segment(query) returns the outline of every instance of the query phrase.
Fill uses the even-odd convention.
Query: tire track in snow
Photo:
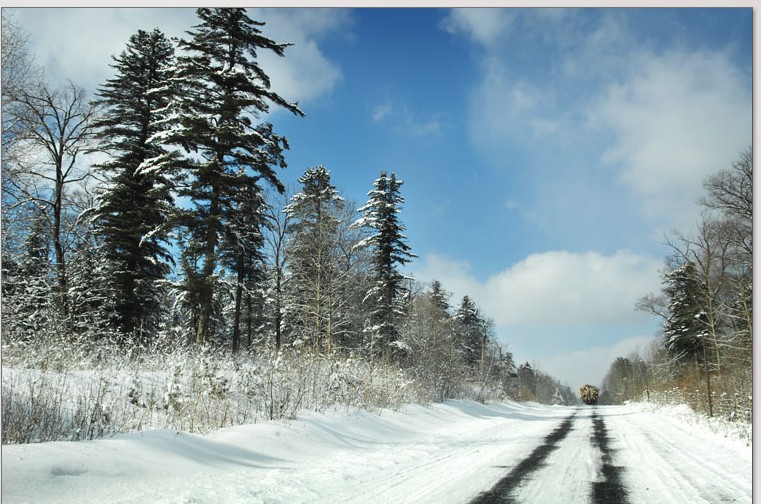
[[[745,451],[724,440],[720,435],[703,432],[698,428],[655,413],[627,410],[622,408],[622,414],[605,415],[606,425],[614,434],[620,449],[616,458],[626,469],[622,477],[628,492],[628,501],[632,504],[650,504],[654,502],[687,502],[693,504],[713,504],[726,502],[751,503],[754,491],[753,464],[750,447]]]
[[[592,502],[595,504],[627,504],[627,492],[625,487],[622,482],[622,473],[625,469],[620,466],[616,466],[612,464],[612,455],[615,450],[610,447],[610,438],[608,435],[604,420],[595,413],[592,414],[593,430],[592,444],[600,449],[602,456],[601,474],[603,478],[603,481],[594,482],[592,488]]]
[[[534,449],[532,453],[511,470],[505,477],[500,480],[489,490],[480,494],[471,504],[511,503],[516,502],[511,493],[532,473],[541,467],[547,457],[568,434],[572,428],[576,413],[575,411],[571,416],[567,417],[554,431],[544,438],[544,443]]]

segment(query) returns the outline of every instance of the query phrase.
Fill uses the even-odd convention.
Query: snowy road
[[[382,416],[363,412],[310,415],[295,421],[266,423],[226,429],[204,436],[164,431],[137,433],[91,442],[4,446],[2,456],[2,502],[119,503],[404,503],[537,502],[548,503],[696,503],[752,502],[751,449],[707,431],[633,407],[566,408],[512,403],[486,406],[469,402],[454,401],[442,405],[409,407],[403,412],[383,412]]]
[[[747,451],[730,449],[722,440],[702,436],[666,419],[622,407],[581,408],[562,424],[535,451],[543,455],[539,461],[524,459],[521,464],[528,462],[532,471],[520,478],[510,478],[522,465],[517,465],[488,492],[483,493],[472,502],[481,504],[495,502],[539,502],[612,504],[641,503],[750,503],[752,499],[751,453]],[[550,448],[546,456],[542,452],[543,446]]]

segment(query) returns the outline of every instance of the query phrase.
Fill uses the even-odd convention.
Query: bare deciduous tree
[[[8,168],[9,183],[16,195],[17,204],[31,203],[40,209],[47,218],[51,232],[58,287],[58,305],[62,314],[66,314],[66,263],[65,256],[68,245],[66,228],[68,198],[74,186],[84,182],[91,173],[81,165],[79,157],[89,146],[91,138],[90,124],[97,112],[97,107],[89,102],[83,89],[70,83],[62,88],[54,89],[42,83],[32,92],[24,92],[17,98],[19,114],[17,127],[18,141],[24,148],[26,155],[15,159]]]
[[[265,218],[268,224],[264,230],[268,253],[269,266],[274,284],[271,288],[273,291],[270,296],[274,305],[272,309],[273,318],[272,323],[275,336],[275,347],[279,351],[282,343],[282,334],[283,286],[285,279],[285,267],[286,261],[285,257],[286,239],[289,230],[291,218],[283,209],[292,196],[292,191],[285,192],[271,194],[268,200],[275,199],[274,204],[267,207],[265,211]]]
[[[28,37],[14,21],[12,15],[4,10],[2,17],[2,27],[0,45],[1,57],[0,61],[3,117],[2,126],[2,143],[5,150],[9,143],[14,141],[15,135],[13,135],[21,115],[17,109],[19,98],[30,91],[41,78],[41,73],[34,63],[33,55],[27,50],[27,41]]]

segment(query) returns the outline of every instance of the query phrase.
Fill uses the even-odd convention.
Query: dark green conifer
[[[161,138],[167,144],[181,147],[187,152],[186,165],[187,182],[178,193],[190,203],[179,221],[186,233],[183,262],[189,298],[197,300],[197,311],[194,339],[199,344],[204,343],[213,334],[215,297],[218,293],[221,241],[240,200],[261,180],[283,190],[274,168],[286,166],[282,151],[288,149],[287,140],[274,132],[271,123],[254,123],[260,114],[268,112],[272,103],[297,115],[304,115],[296,104],[287,102],[270,88],[270,79],[256,61],[258,50],[269,50],[282,57],[288,44],[279,44],[263,36],[260,29],[264,24],[250,19],[243,8],[201,8],[196,11],[201,22],[188,32],[189,38],[178,40],[184,55],[179,57],[172,80],[175,98],[167,109],[170,128]]]
[[[145,338],[153,334],[157,324],[157,282],[169,272],[172,259],[167,243],[173,205],[170,154],[152,138],[163,129],[160,111],[167,106],[171,94],[168,85],[168,73],[175,49],[160,30],[156,29],[151,32],[141,30],[131,36],[124,51],[112,59],[116,74],[98,90],[99,101],[106,107],[104,115],[96,124],[99,147],[110,155],[109,159],[96,167],[108,177],[109,185],[100,196],[93,220],[102,244],[105,258],[112,264],[118,323],[123,334]]]
[[[352,225],[370,228],[371,234],[356,246],[361,247],[369,247],[372,251],[375,280],[366,297],[373,306],[369,330],[371,337],[370,347],[372,351],[380,352],[382,359],[386,360],[394,349],[401,348],[398,321],[403,314],[400,308],[402,295],[406,291],[404,285],[405,277],[398,271],[397,266],[406,264],[414,257],[403,233],[405,228],[398,218],[404,200],[400,192],[403,181],[397,179],[394,173],[389,176],[384,170],[378,179],[373,183],[374,189],[368,193],[369,199],[366,205],[359,209],[364,215]]]

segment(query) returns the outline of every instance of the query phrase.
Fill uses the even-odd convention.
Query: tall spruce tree
[[[702,354],[702,344],[707,337],[706,333],[705,314],[700,306],[701,294],[701,288],[698,280],[694,263],[688,261],[664,275],[664,292],[669,300],[669,315],[663,326],[666,347],[674,363],[681,365],[691,359],[699,360]]]
[[[280,192],[284,189],[273,167],[286,167],[283,151],[289,147],[286,138],[276,134],[269,123],[254,124],[254,119],[275,104],[297,115],[304,115],[297,105],[286,101],[270,89],[270,79],[256,62],[258,50],[269,50],[282,57],[288,44],[279,44],[261,34],[263,23],[252,20],[242,8],[201,8],[196,11],[201,23],[188,32],[190,39],[181,39],[178,43],[184,54],[178,58],[171,84],[177,93],[167,109],[171,114],[170,129],[160,137],[165,143],[182,147],[188,152],[187,165],[188,183],[179,191],[179,195],[188,199],[191,205],[179,221],[187,232],[183,261],[186,278],[187,299],[193,299],[197,309],[194,340],[200,345],[211,336],[218,274],[220,241],[231,214],[235,212],[235,202],[245,197],[251,187],[261,180],[274,185]]]
[[[663,326],[666,347],[677,370],[692,359],[696,368],[702,362],[709,416],[713,416],[713,410],[711,392],[710,365],[709,355],[716,355],[715,348],[709,348],[711,341],[709,337],[709,318],[701,303],[704,299],[705,286],[698,277],[695,264],[689,260],[685,263],[664,275],[664,292],[669,299],[669,315]]]
[[[121,333],[144,340],[157,329],[157,293],[156,282],[169,272],[172,259],[167,243],[173,203],[172,198],[173,181],[166,162],[172,155],[151,138],[162,130],[159,111],[168,105],[171,93],[168,86],[169,68],[173,61],[174,47],[161,31],[155,29],[151,32],[140,30],[129,38],[125,50],[113,58],[116,74],[98,89],[99,100],[106,108],[103,118],[96,123],[98,141],[111,157],[97,167],[109,176],[111,183],[100,196],[93,220],[101,240],[105,258],[112,263],[113,273],[112,280],[117,299],[115,308]]]
[[[335,293],[334,289],[339,273],[337,266],[337,257],[339,214],[344,205],[344,201],[330,180],[330,173],[323,165],[313,168],[308,168],[299,179],[303,190],[293,196],[290,203],[284,210],[291,219],[290,234],[286,255],[289,267],[288,294],[289,302],[288,311],[290,328],[294,333],[291,338],[302,343],[310,343],[317,352],[333,350]]]
[[[370,335],[370,348],[372,352],[379,352],[383,361],[388,360],[391,350],[397,346],[400,339],[398,319],[403,313],[399,308],[400,297],[404,291],[404,276],[398,271],[397,266],[406,264],[414,257],[403,233],[405,229],[398,216],[404,201],[399,191],[404,181],[397,179],[395,174],[382,171],[379,178],[373,183],[374,189],[368,193],[369,199],[366,205],[359,209],[363,214],[352,226],[370,228],[370,235],[357,244],[358,249],[368,247],[372,250],[374,275],[374,282],[366,297],[372,304]]]
[[[454,316],[457,325],[457,329],[459,333],[465,360],[470,367],[483,367],[488,336],[488,324],[481,315],[480,311],[474,301],[469,296],[464,296]]]

